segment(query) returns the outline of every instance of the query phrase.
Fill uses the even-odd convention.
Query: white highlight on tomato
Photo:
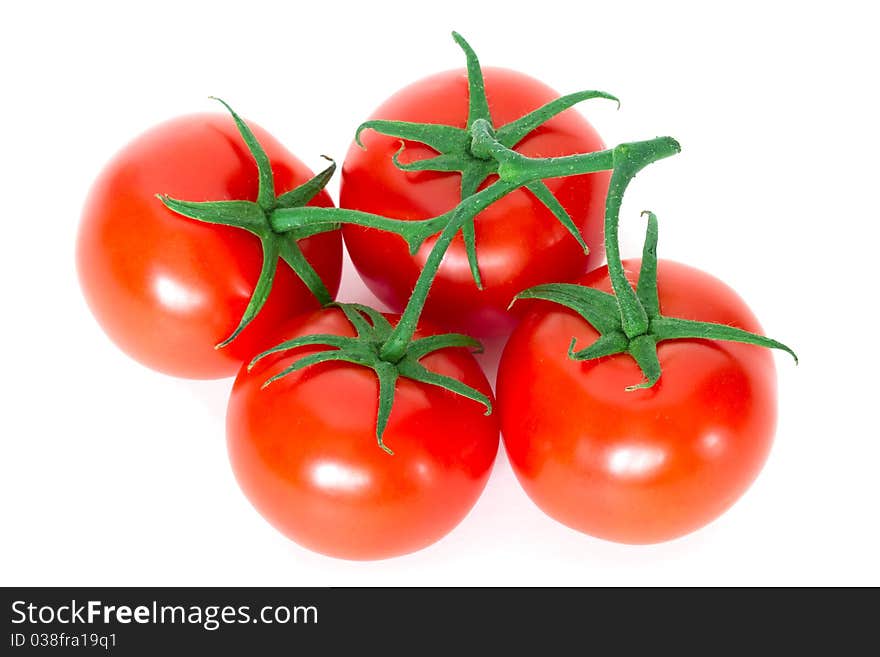
[[[608,468],[618,476],[630,478],[643,478],[651,476],[664,462],[666,457],[665,451],[659,448],[645,445],[621,447],[612,451],[608,458]]]
[[[337,463],[323,463],[313,467],[312,476],[314,482],[323,489],[343,491],[355,491],[366,486],[370,483],[370,477],[368,473],[358,469],[344,466]]]
[[[165,276],[156,276],[154,284],[154,291],[161,301],[162,305],[171,309],[185,312],[199,306],[203,301],[202,296],[182,286],[172,278]]]

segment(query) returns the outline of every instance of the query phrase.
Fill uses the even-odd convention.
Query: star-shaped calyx
[[[221,348],[231,343],[247,326],[261,310],[271,291],[279,260],[283,261],[303,282],[322,305],[330,304],[333,299],[320,277],[302,253],[297,240],[334,229],[339,226],[331,223],[298,227],[282,231],[273,228],[272,217],[274,213],[287,209],[305,206],[324,188],[334,173],[336,165],[329,157],[331,165],[306,182],[292,190],[276,196],[270,161],[266,153],[246,123],[222,99],[216,99],[229,111],[257,166],[259,186],[256,201],[236,200],[197,202],[181,200],[157,193],[158,198],[171,210],[186,217],[208,223],[224,225],[243,229],[258,237],[261,244],[263,260],[260,274],[248,304],[236,329],[215,348]]]
[[[682,339],[703,339],[738,342],[786,351],[797,361],[797,356],[788,346],[775,340],[728,325],[663,316],[661,312],[657,284],[657,251],[658,229],[657,219],[653,212],[644,212],[648,222],[638,283],[634,290],[626,278],[620,254],[618,237],[619,213],[625,190],[636,174],[648,164],[678,151],[677,143],[666,144],[666,151],[656,147],[664,142],[645,142],[620,145],[614,149],[614,167],[606,202],[605,241],[609,272],[614,294],[575,284],[545,284],[524,290],[513,299],[540,299],[554,302],[574,310],[601,334],[591,345],[578,351],[574,338],[569,345],[569,357],[575,360],[584,361],[624,353],[629,354],[639,366],[646,380],[627,387],[629,391],[653,387],[662,375],[656,344],[665,340]]]
[[[373,120],[360,124],[354,140],[363,147],[360,136],[364,130],[371,129],[385,135],[422,143],[437,151],[438,155],[408,163],[401,162],[398,157],[405,147],[404,143],[393,159],[396,166],[405,171],[457,172],[461,174],[461,200],[474,194],[488,177],[499,172],[500,160],[497,152],[480,147],[487,131],[505,150],[511,150],[530,133],[556,115],[582,101],[595,98],[617,100],[613,95],[599,91],[583,91],[558,98],[514,121],[497,128],[493,124],[485,89],[482,71],[476,53],[459,33],[453,32],[453,38],[465,53],[467,64],[469,103],[467,123],[464,129],[448,125],[385,120]],[[587,253],[588,248],[575,224],[564,208],[541,179],[524,185],[559,221]],[[478,287],[482,287],[476,251],[474,219],[470,218],[461,228],[471,273]]]
[[[481,343],[467,335],[452,333],[434,335],[410,340],[401,358],[393,363],[382,356],[382,349],[394,330],[390,322],[378,311],[367,306],[353,303],[336,303],[336,307],[340,308],[356,331],[355,337],[326,334],[310,334],[281,343],[255,357],[248,366],[249,371],[259,361],[272,354],[308,346],[322,346],[328,349],[301,357],[288,367],[264,382],[263,388],[294,372],[323,362],[336,361],[346,362],[373,369],[379,381],[379,395],[376,428],[376,437],[379,447],[389,454],[394,453],[384,444],[383,436],[393,405],[397,380],[401,377],[445,389],[484,405],[488,416],[492,410],[491,401],[485,394],[454,378],[428,370],[419,361],[428,354],[448,347],[464,347],[477,351],[481,350]]]

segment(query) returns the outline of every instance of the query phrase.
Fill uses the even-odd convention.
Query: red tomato
[[[502,356],[498,377],[498,401],[505,447],[521,485],[542,510],[566,525],[597,537],[627,543],[650,543],[671,539],[695,530],[717,517],[739,498],[761,470],[770,449],[776,422],[776,377],[772,355],[765,348],[732,342],[681,340],[661,342],[657,348],[663,374],[653,388],[628,392],[624,388],[644,379],[633,358],[621,355],[583,362],[572,361],[567,354],[571,339],[576,336],[578,350],[588,346],[599,335],[586,321],[565,307],[530,301],[531,310],[512,336]],[[678,263],[661,260],[658,271],[659,298],[664,316],[729,324],[755,333],[761,330],[754,315],[734,291],[710,275]],[[586,275],[580,282],[608,292],[612,291],[606,267]],[[640,261],[625,261],[628,279],[637,281]]]
[[[477,253],[484,289],[480,292],[472,279],[461,234],[457,236],[445,258],[427,300],[424,317],[444,327],[483,337],[509,331],[516,322],[507,308],[515,294],[528,287],[547,282],[571,280],[603,260],[602,232],[604,205],[610,174],[603,172],[544,181],[578,226],[593,253],[586,257],[576,241],[531,193],[520,188],[478,215],[475,227]],[[340,206],[406,220],[426,219],[449,211],[460,202],[460,173],[403,172],[391,160],[401,141],[367,129],[362,135],[365,150],[353,143],[343,165]],[[416,255],[411,257],[404,241],[396,235],[346,224],[342,229],[348,250],[363,280],[380,299],[398,312],[404,306],[435,239],[428,239]],[[369,118],[445,124],[464,128],[468,111],[467,75],[463,69],[430,76],[395,93]],[[485,85],[495,127],[506,124],[558,97],[558,93],[531,77],[506,69],[484,68]],[[591,125],[576,111],[570,108],[543,125],[520,142],[516,150],[528,156],[548,157],[601,150],[605,146]],[[409,141],[401,160],[407,162],[437,155],[426,146]]]
[[[263,383],[302,356],[322,349],[309,347],[266,357],[250,372],[243,368],[234,384],[227,415],[227,438],[231,463],[239,484],[256,509],[281,532],[304,547],[332,556],[349,559],[381,559],[415,551],[440,539],[462,520],[483,490],[498,450],[499,436],[496,415],[484,416],[484,406],[446,390],[402,378],[398,380],[394,404],[383,440],[395,453],[391,456],[378,447],[375,434],[378,393],[377,377],[372,370],[348,363],[328,362],[294,372],[261,389]],[[491,396],[491,388],[474,358],[462,348],[450,348],[431,353],[420,361],[432,371],[451,376]],[[329,309],[295,319],[277,336],[279,341],[314,333],[354,336],[355,332],[340,310]]]
[[[249,300],[261,268],[262,252],[258,238],[242,230],[188,219],[166,208],[155,196],[159,192],[190,201],[256,200],[258,184],[257,169],[230,116],[219,114],[199,114],[180,117],[156,126],[123,148],[99,175],[86,202],[78,237],[77,260],[80,282],[89,305],[104,330],[126,353],[147,366],[169,374],[191,378],[216,378],[234,375],[243,361],[268,345],[264,336],[286,318],[319,305],[307,288],[283,262],[279,264],[273,289],[258,317],[228,346],[217,350],[213,346],[229,336],[237,326]],[[341,271],[341,240],[338,230],[300,240],[300,248],[334,295],[338,287]],[[260,127],[249,124],[271,160],[277,194],[292,189],[312,177],[310,170]],[[332,206],[329,196],[323,191],[312,201],[315,205]]]

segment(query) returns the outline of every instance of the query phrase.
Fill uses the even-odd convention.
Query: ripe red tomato
[[[472,279],[461,234],[457,235],[442,264],[428,298],[424,316],[440,326],[482,337],[509,331],[516,322],[507,308],[516,293],[539,283],[572,280],[603,259],[602,233],[604,202],[610,175],[601,173],[546,180],[546,184],[572,218],[592,251],[588,257],[553,215],[525,189],[515,191],[478,215],[475,226],[477,254],[484,290],[479,290]],[[361,135],[365,150],[353,143],[344,162],[339,206],[406,220],[426,219],[447,212],[461,202],[460,173],[403,172],[390,159],[400,148],[400,140],[368,130]],[[348,224],[342,228],[348,250],[363,280],[380,299],[397,312],[404,306],[435,239],[429,238],[414,257],[399,236]],[[468,88],[466,71],[456,70],[433,75],[404,88],[390,98],[369,118],[445,124],[464,128],[468,112]],[[531,77],[506,69],[484,68],[485,86],[495,126],[506,124],[558,97],[553,90]],[[594,128],[575,110],[569,109],[548,121],[520,142],[516,150],[526,155],[545,157],[590,152],[605,148]],[[437,155],[428,146],[408,141],[401,161],[408,162]]]
[[[258,238],[244,230],[187,219],[165,207],[154,195],[161,193],[190,201],[256,200],[258,185],[257,168],[231,117],[220,114],[196,114],[176,118],[151,129],[120,150],[93,185],[84,210],[77,245],[77,263],[82,290],[98,322],[119,347],[141,363],[165,373],[190,378],[216,378],[234,375],[243,361],[268,345],[264,336],[286,318],[320,305],[299,278],[283,263],[279,265],[272,292],[257,318],[229,345],[221,349],[213,348],[235,330],[250,298],[261,268],[262,252]],[[338,288],[341,271],[341,240],[338,230],[299,240],[299,247],[334,295]],[[277,193],[288,191],[312,177],[310,170],[260,127],[249,124],[270,158]],[[329,196],[322,190],[313,201],[313,205],[332,206]]]
[[[499,435],[496,415],[484,416],[484,406],[444,389],[399,378],[394,403],[383,442],[395,452],[391,456],[378,447],[375,432],[379,391],[376,375],[369,369],[347,363],[327,362],[294,372],[261,389],[263,383],[301,357],[323,349],[310,347],[268,356],[249,372],[243,367],[234,385],[227,413],[227,436],[230,459],[238,482],[256,509],[275,527],[295,542],[324,554],[349,559],[381,559],[415,551],[440,539],[462,520],[483,490],[498,451]],[[491,397],[491,388],[475,359],[463,348],[448,348],[432,353],[420,360],[428,369],[460,380]],[[356,335],[349,322],[339,309],[327,309],[292,320],[277,337],[279,342],[308,334]]]
[[[624,389],[644,379],[634,359],[624,354],[581,363],[568,358],[569,341],[575,336],[578,350],[588,346],[599,335],[585,320],[565,307],[530,301],[531,310],[505,346],[498,375],[498,402],[504,443],[519,482],[540,508],[564,524],[597,537],[627,543],[651,543],[675,538],[707,524],[734,503],[757,476],[770,450],[776,422],[776,376],[772,355],[764,348],[738,343],[696,340],[662,341],[657,347],[663,374],[653,388],[628,392]],[[760,333],[759,323],[738,294],[710,275],[678,263],[661,260],[658,271],[659,298],[663,315],[730,325]],[[605,266],[583,277],[582,283],[608,292],[612,291]],[[639,260],[623,262],[632,283],[638,280]]]

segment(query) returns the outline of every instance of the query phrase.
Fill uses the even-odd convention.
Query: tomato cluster
[[[504,69],[483,69],[468,43],[454,33],[468,68],[426,78],[396,93],[360,126],[344,163],[338,209],[323,189],[336,165],[314,174],[265,131],[234,113],[189,115],[159,125],[128,144],[99,175],[86,202],[77,245],[78,270],[85,297],[103,329],[126,353],[151,368],[185,378],[220,378],[237,373],[227,412],[227,448],[237,480],[256,509],[286,536],[315,551],[348,559],[384,559],[428,546],[454,528],[474,505],[489,477],[501,436],[517,477],[528,495],[550,516],[588,534],[624,543],[656,542],[680,536],[713,520],[740,496],[759,472],[771,446],[776,416],[775,369],[767,347],[791,350],[764,336],[754,315],[732,290],[706,273],[656,258],[657,220],[650,212],[642,260],[621,260],[617,238],[621,199],[631,179],[648,164],[679,152],[676,140],[664,138],[605,147],[593,127],[570,107],[584,100],[614,97],[594,90],[559,96],[538,80]],[[395,314],[334,300],[340,281],[343,240],[363,281]],[[480,347],[474,336],[511,334],[500,363],[496,398],[472,352]]]

